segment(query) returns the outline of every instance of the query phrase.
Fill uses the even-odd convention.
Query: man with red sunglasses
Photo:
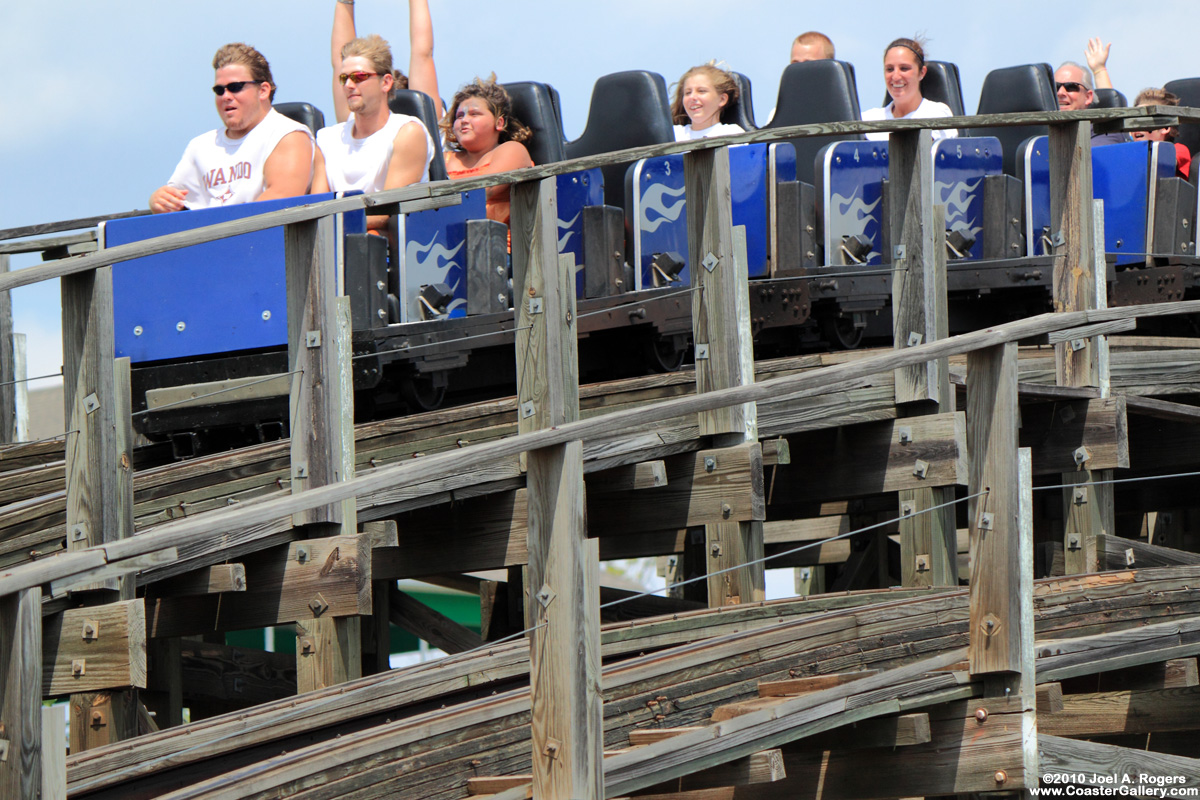
[[[392,54],[388,42],[375,34],[360,38],[354,36],[353,4],[339,1],[335,6],[331,59],[334,69],[334,105],[338,124],[324,128],[317,133],[318,152],[313,192],[359,190],[370,193],[429,180],[429,166],[436,153],[434,140],[423,123],[415,117],[391,112],[388,102],[397,88],[407,88],[407,80],[393,71]],[[387,215],[372,215],[367,218],[368,230],[381,232],[387,229]]]
[[[167,184],[155,191],[150,199],[150,210],[155,213],[195,209],[296,196],[307,193],[311,184],[314,154],[313,137],[308,128],[276,112],[271,104],[276,88],[267,60],[254,48],[237,42],[220,48],[214,57],[216,108],[225,126],[193,138]]]

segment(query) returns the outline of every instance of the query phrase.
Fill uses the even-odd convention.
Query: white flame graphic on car
[[[406,264],[409,265],[407,282],[415,292],[416,287],[437,283],[444,283],[451,268],[459,267],[461,273],[461,267],[454,259],[464,246],[466,241],[460,242],[454,249],[448,249],[437,241],[437,233],[426,245],[411,240],[406,244],[405,255]],[[447,314],[467,302],[465,298],[457,297],[447,307]],[[461,276],[450,288],[452,294],[456,294],[461,281]]]
[[[868,205],[859,195],[862,185],[856,187],[850,198],[836,194],[831,195],[830,209],[836,209],[836,215],[830,222],[831,240],[835,245],[841,241],[843,237],[859,235],[865,235],[868,224],[873,221],[882,224],[873,214],[883,199],[881,197]],[[878,250],[872,250],[868,255],[868,260],[880,254]]]
[[[970,213],[970,207],[977,197],[972,194],[982,181],[982,177],[972,183],[964,181],[952,183],[935,182],[935,195],[937,202],[944,203],[946,207],[946,229],[951,229],[955,223],[961,223],[967,226],[973,234],[978,235],[983,229],[981,225],[972,224],[980,220],[978,216],[971,218]]]
[[[639,217],[639,228],[644,232],[651,233],[655,231],[666,222],[673,222],[678,219],[686,203],[686,199],[682,197],[686,190],[686,186],[673,189],[659,183],[653,183],[642,195]],[[668,206],[663,200],[667,197],[680,199]],[[648,215],[648,211],[654,211],[657,215],[655,219],[651,220]]]
[[[568,230],[573,226],[580,217],[582,212],[578,212],[570,221],[557,220],[557,224],[560,231],[568,229],[565,235],[561,236],[558,241],[558,249],[560,253],[571,236],[577,233],[576,231]]]

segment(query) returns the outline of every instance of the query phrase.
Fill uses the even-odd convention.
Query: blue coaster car
[[[1117,265],[1144,263],[1147,251],[1147,232],[1153,224],[1151,200],[1155,195],[1158,180],[1174,177],[1175,171],[1175,151],[1172,145],[1162,146],[1155,142],[1129,142],[1092,148],[1093,196],[1104,201],[1105,253],[1115,256]],[[1024,181],[1027,255],[1038,256],[1052,254],[1047,238],[1051,235],[1050,188],[1048,137],[1040,135],[1023,143],[1018,154],[1018,168]]]
[[[626,209],[635,278],[635,291],[676,283],[689,286],[687,224],[683,154],[639,160],[629,167],[626,177]],[[750,278],[769,276],[775,184],[795,180],[795,151],[790,143],[740,145],[729,148],[733,225],[746,227],[748,269]],[[668,272],[653,263],[656,254],[670,254],[683,263]]]
[[[466,316],[468,301],[466,221],[486,219],[486,195],[484,189],[464,193],[461,205],[407,214],[399,219],[399,239],[402,244],[399,270],[401,295],[399,323],[407,323],[432,318],[457,318]],[[575,254],[577,298],[584,298],[583,207],[603,204],[603,178],[599,168],[557,176],[558,251]],[[453,296],[439,312],[424,305],[419,298],[423,287],[443,283]]]
[[[817,158],[816,170],[819,222],[822,229],[826,265],[878,265],[885,261],[882,251],[884,217],[881,183],[888,178],[888,142],[859,140],[836,142],[822,149]],[[983,208],[984,178],[1002,172],[1002,155],[999,141],[993,137],[965,138],[938,139],[933,146],[934,202],[946,205],[946,230],[961,229],[975,239],[961,255],[966,260],[981,259],[983,251]]]
[[[284,227],[277,227],[116,264],[113,270],[116,356],[140,363],[287,346],[287,311],[285,280]],[[99,225],[99,247],[106,248],[329,199],[336,195],[322,194],[207,209],[112,220]],[[365,212],[359,211],[336,215],[339,274],[343,256],[343,234],[365,232]]]

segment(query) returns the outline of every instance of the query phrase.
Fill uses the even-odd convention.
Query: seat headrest
[[[1169,81],[1163,88],[1177,95],[1180,99],[1180,105],[1185,107],[1200,108],[1200,77]],[[1197,163],[1200,158],[1200,123],[1181,123],[1179,127],[1179,134],[1177,141],[1188,147],[1193,156],[1192,167],[1193,174],[1197,171]]]
[[[389,101],[389,108],[393,113],[404,114],[415,117],[425,125],[433,139],[435,147],[435,156],[430,165],[430,181],[438,181],[448,179],[442,153],[442,136],[438,124],[438,119],[433,101],[429,96],[419,91],[405,89],[396,91]]]
[[[616,73],[600,77],[594,84],[586,127],[580,137],[566,144],[567,158],[576,158],[635,147],[674,141],[666,84],[662,76],[653,72],[637,70]],[[627,164],[611,164],[602,168],[605,182],[605,202],[610,205],[624,206],[624,176]]]
[[[977,114],[988,114],[1031,111],[1053,111],[1059,108],[1053,86],[1053,71],[1048,63],[1015,66],[993,70],[984,79]],[[976,137],[993,136],[1001,141],[1005,174],[1017,175],[1017,151],[1021,142],[1031,137],[1046,135],[1049,129],[1043,125],[1008,127],[980,127],[962,131],[963,135]]]
[[[564,160],[566,156],[564,137],[559,116],[555,109],[552,90],[547,84],[534,82],[516,82],[501,84],[509,95],[514,116],[531,130],[533,138],[525,144],[534,163],[540,165]]]
[[[819,60],[788,64],[781,77],[775,115],[767,128],[838,121],[858,120],[861,116],[852,66],[844,62],[833,60]]]
[[[1088,108],[1123,108],[1128,106],[1128,102],[1125,96],[1120,92],[1114,89],[1102,88],[1094,89],[1094,99]]]
[[[781,77],[775,115],[765,128],[776,128],[795,125],[859,120],[861,116],[853,67],[849,63],[833,60],[820,60],[788,64]],[[856,135],[839,135],[789,139],[795,148],[797,180],[810,184],[814,182],[814,163],[821,148],[834,141],[862,138]]]
[[[966,114],[963,100],[959,70],[954,63],[940,61],[926,61],[927,72],[920,85],[922,97],[947,105],[956,117]],[[882,105],[887,106],[891,101],[891,97],[885,92]]]
[[[1027,111],[1051,111],[1059,109],[1054,89],[1053,71],[1048,63],[1021,65],[993,70],[984,79],[977,114],[988,114]]]
[[[295,121],[308,127],[314,134],[325,126],[323,113],[311,104],[303,102],[287,102],[272,105],[275,111]]]
[[[721,116],[721,122],[736,124],[748,131],[758,128],[754,121],[751,80],[742,73],[732,72],[733,77],[738,89],[738,98],[727,105]]]

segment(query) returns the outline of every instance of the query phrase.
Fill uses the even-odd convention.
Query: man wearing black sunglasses
[[[251,46],[237,43],[224,46],[214,56],[216,108],[225,126],[196,137],[190,142],[168,183],[154,192],[150,199],[150,210],[156,213],[202,208],[301,195],[308,192],[312,177],[313,155],[313,137],[308,128],[274,111],[271,104],[275,91],[275,84],[265,57]]]
[[[1063,111],[1080,110],[1088,108],[1093,101],[1092,77],[1089,71],[1077,63],[1068,61],[1063,63],[1054,74],[1055,86],[1059,109]],[[1097,146],[1128,141],[1123,133],[1113,133],[1092,135],[1091,146]]]

